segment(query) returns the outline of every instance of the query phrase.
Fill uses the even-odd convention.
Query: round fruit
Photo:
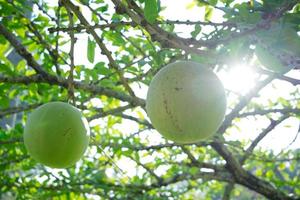
[[[210,70],[198,63],[187,61],[180,61],[168,65],[158,72],[150,84],[146,101],[146,107],[147,113],[154,127],[166,138],[174,141],[178,143],[192,143],[200,141],[213,135],[217,130],[222,122],[223,121],[226,109],[226,98],[224,88],[217,76]]]
[[[259,45],[256,45],[255,52],[255,54],[261,64],[267,69],[274,72],[283,74],[291,70],[293,67],[286,65],[284,65],[280,59],[275,55],[271,54],[268,50]]]
[[[299,57],[300,51],[300,38],[292,24],[282,22],[279,23],[277,22],[271,24],[271,28],[267,30],[261,30],[256,33],[258,37],[258,43],[256,46],[255,52],[256,56],[262,65],[268,70],[278,73],[285,73],[289,71],[294,67],[291,61]]]
[[[24,143],[30,155],[37,161],[47,166],[55,168],[65,168],[73,165],[82,157],[89,143],[89,129],[87,120],[86,120],[78,109],[69,104],[61,102],[50,102],[39,107],[31,113],[26,124],[24,132]]]

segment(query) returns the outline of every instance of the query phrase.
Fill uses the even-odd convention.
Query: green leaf
[[[210,21],[211,18],[213,13],[213,8],[209,6],[206,6],[205,9],[205,21]]]
[[[115,86],[115,84],[112,80],[108,79],[105,79],[100,82],[100,86],[106,87],[110,87],[111,88]]]
[[[235,0],[221,0],[221,2],[225,3],[226,6],[228,6]]]
[[[186,9],[189,10],[194,8],[197,4],[197,2],[195,1],[191,1],[188,5],[187,3]]]
[[[0,103],[1,107],[7,108],[8,106],[9,108],[9,103],[10,101],[8,97],[4,95],[0,98]]]
[[[0,63],[0,72],[2,73],[3,71],[4,74],[13,75],[14,73],[15,72],[11,69],[12,68],[7,65]]]
[[[102,13],[107,11],[108,9],[108,5],[103,5],[105,6],[102,6],[96,9],[97,11]]]
[[[157,17],[158,15],[158,5],[156,0],[149,0],[145,1],[144,15],[146,20],[151,23],[153,23]]]
[[[274,174],[272,171],[267,171],[266,176],[268,178],[272,178]]]
[[[99,22],[99,20],[96,14],[92,13],[92,21],[96,23],[97,25]]]
[[[6,38],[5,40],[4,36],[0,35],[0,44],[2,44],[2,45],[6,43]]]
[[[238,9],[239,13],[239,16],[238,21],[245,22],[248,24],[254,24],[258,23],[261,19],[261,15],[260,13],[250,12],[250,9],[248,3],[244,3],[242,4],[236,5],[235,8]]]
[[[195,25],[195,30],[191,32],[191,36],[194,38],[198,37],[197,36],[201,31],[201,26],[198,24]]]
[[[120,46],[125,45],[125,41],[126,42],[122,37],[120,33],[116,32],[106,31],[108,32],[104,32],[104,36],[109,40],[112,41],[113,45],[118,46]]]
[[[91,63],[95,62],[94,61],[95,51],[96,43],[89,38],[88,39],[87,54],[88,61]]]
[[[190,169],[190,173],[193,175],[197,175],[195,174],[199,173],[199,168],[197,167],[191,167]]]
[[[111,73],[111,72],[106,66],[105,68],[105,63],[103,62],[98,62],[95,66],[94,68],[98,71],[96,72],[103,75],[107,75]]]
[[[213,6],[215,6],[218,2],[218,0],[208,0],[209,4]]]
[[[26,65],[26,61],[25,60],[21,60],[17,65],[16,67],[16,71],[19,72],[23,72],[25,69]]]

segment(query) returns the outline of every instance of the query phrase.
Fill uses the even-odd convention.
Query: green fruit
[[[223,121],[226,109],[226,98],[224,89],[222,84],[216,75],[210,70],[198,63],[187,61],[180,61],[168,65],[158,72],[153,79],[151,83],[147,94],[146,105],[147,113],[155,129],[159,132],[166,138],[174,141],[178,143],[192,143],[200,141],[213,135],[217,130]]]
[[[24,134],[24,141],[26,148],[31,156],[37,161],[47,166],[55,168],[65,168],[73,165],[82,157],[89,143],[89,129],[87,121],[78,109],[69,104],[61,102],[50,102],[39,107],[31,113],[26,124]]]
[[[290,23],[285,23],[283,22],[279,23],[277,22],[272,24],[271,28],[268,30],[261,30],[256,33],[259,39],[259,43],[256,47],[255,52],[256,56],[262,65],[268,70],[278,73],[285,73],[291,70],[294,66],[288,64],[292,57],[299,57],[300,51],[300,38],[296,31]]]
[[[267,69],[274,72],[279,73],[285,73],[291,70],[293,68],[290,66],[283,65],[282,61],[276,56],[271,54],[270,52],[259,45],[256,45],[255,52],[255,54],[258,59],[263,66]]]
[[[280,35],[277,39],[277,41],[275,44],[278,49],[280,49],[280,48],[285,52],[291,54],[292,54],[295,56],[299,56],[300,54],[300,38],[296,30],[295,30],[291,28],[287,27],[282,30]]]

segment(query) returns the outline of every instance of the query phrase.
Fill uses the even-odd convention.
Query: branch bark
[[[36,108],[42,104],[33,104],[31,105],[24,105],[16,107],[12,107],[0,110],[0,119],[5,116],[8,115],[9,115],[17,113],[26,111]]]
[[[289,196],[278,189],[268,182],[264,180],[258,178],[252,174],[243,169],[243,168],[239,161],[227,148],[219,139],[217,139],[210,145],[223,157],[227,164],[226,165],[228,169],[233,176],[236,183],[240,184],[249,188],[261,194],[270,199],[279,200],[285,200],[296,199],[294,198]]]
[[[16,36],[9,32],[9,31],[0,21],[0,34],[4,36],[11,44],[16,50],[19,55],[23,57],[27,61],[28,65],[32,67],[36,72],[36,73],[40,74],[44,76],[47,76],[48,74],[41,66],[41,65],[36,62],[33,57],[26,49],[18,40]]]
[[[74,81],[74,86],[76,89],[80,89],[94,94],[103,95],[121,100],[122,101],[128,102],[133,105],[138,106],[144,107],[145,105],[145,100],[137,97],[134,98],[122,92],[112,90],[104,87],[93,85],[83,83],[79,81]],[[46,76],[38,75],[26,76],[8,77],[1,75],[0,76],[0,82],[2,82],[14,84],[23,84],[42,83],[46,83],[50,85],[58,85],[65,88],[66,90],[68,87],[68,82],[65,78],[57,77],[52,75],[46,74]]]

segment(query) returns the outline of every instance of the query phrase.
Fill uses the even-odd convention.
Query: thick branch
[[[14,35],[7,30],[5,26],[0,22],[0,34],[4,36],[11,44],[16,50],[19,55],[23,57],[27,61],[28,65],[32,67],[36,72],[42,75],[47,76],[47,72],[35,61],[33,57],[26,49],[18,40],[15,35]]]
[[[127,102],[131,103],[132,105],[145,107],[145,100],[138,98],[134,98],[124,93],[112,90],[104,87],[93,85],[83,83],[78,81],[74,81],[74,86],[76,89],[80,89],[95,94],[101,95],[105,95],[109,97],[111,97]],[[0,75],[0,82],[10,83],[15,84],[21,84],[42,83],[46,83],[50,85],[58,85],[67,89],[68,87],[68,82],[67,80],[63,78],[50,75],[46,75],[46,77],[42,76],[43,75],[24,76],[12,77],[8,77]]]
[[[159,188],[160,187],[165,186],[179,182],[185,180],[195,180],[199,179],[208,180],[215,180],[227,182],[231,182],[233,179],[233,178],[230,173],[225,172],[227,171],[217,172],[201,172],[200,169],[198,173],[194,175],[188,174],[181,174],[175,175],[172,177],[162,182],[157,184],[157,183],[151,185],[151,187]]]
[[[0,118],[2,118],[4,116],[13,114],[29,110],[36,108],[42,104],[33,104],[31,105],[23,105],[16,107],[12,107],[5,109],[0,110]]]
[[[231,193],[234,189],[234,183],[228,183],[225,188],[224,191],[222,198],[222,200],[230,200]]]
[[[208,52],[203,50],[198,49],[193,47],[190,47],[190,39],[185,39],[177,36],[177,35],[169,33],[165,31],[157,25],[148,23],[145,19],[143,15],[143,13],[135,3],[134,1],[127,1],[128,5],[128,6],[124,5],[121,1],[117,0],[113,0],[114,5],[115,3],[116,8],[125,11],[133,21],[146,29],[150,34],[152,39],[157,41],[161,43],[163,45],[162,46],[182,49],[188,52],[200,54],[208,54]],[[206,44],[204,40],[203,43],[199,42],[197,43],[203,45],[201,46],[206,46]],[[133,10],[130,9],[133,8]]]
[[[216,139],[211,145],[226,161],[228,169],[233,176],[235,181],[236,182],[253,190],[261,194],[270,199],[279,200],[287,200],[292,199],[294,198],[290,197],[273,186],[273,185],[266,181],[258,178],[250,173],[243,169],[238,159],[232,155],[232,154],[227,148],[224,144],[222,144],[220,140]]]

